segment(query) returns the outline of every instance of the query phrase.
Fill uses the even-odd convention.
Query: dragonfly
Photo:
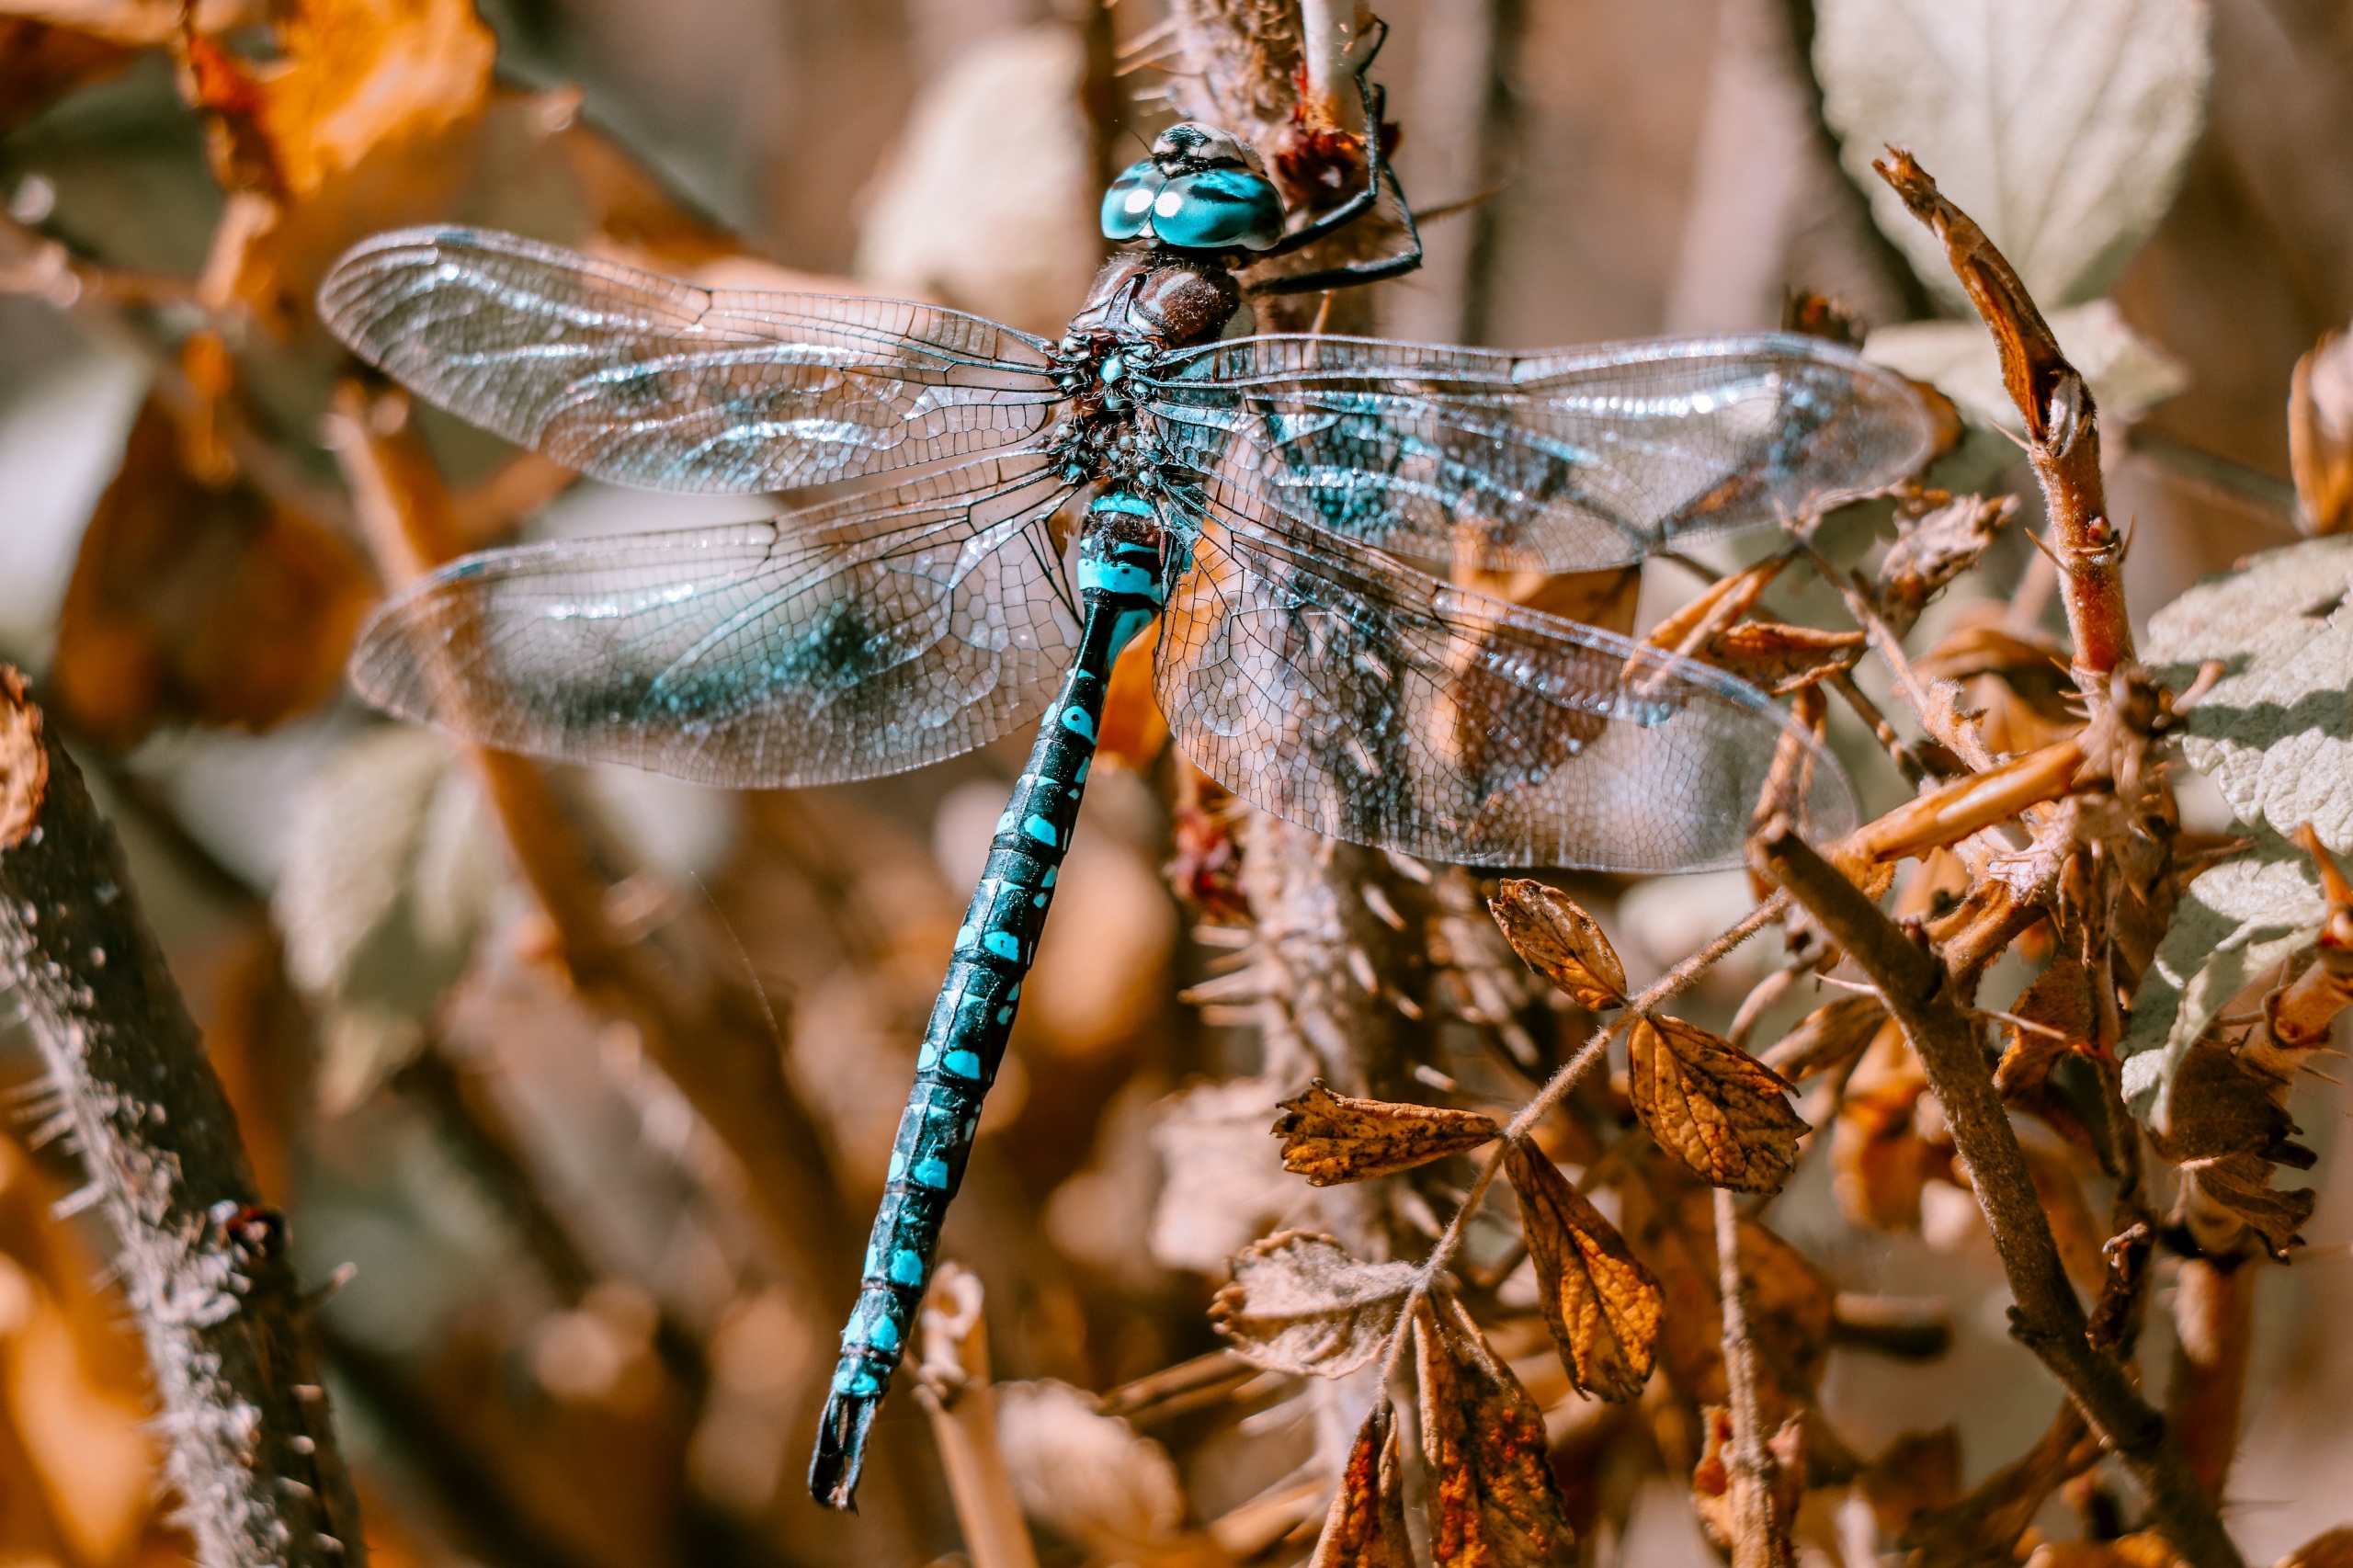
[[[809,1472],[820,1502],[851,1507],[871,1421],[903,1355],[1075,825],[1116,658],[1151,628],[1154,693],[1189,760],[1245,801],[1331,836],[1445,863],[1665,872],[1731,864],[1778,759],[1799,758],[1794,804],[1815,833],[1844,832],[1856,809],[1836,761],[1764,695],[1729,674],[1469,589],[1464,572],[1582,572],[1818,511],[1912,475],[1931,451],[1931,422],[1909,383],[1836,344],[1775,334],[1525,352],[1249,331],[1250,296],[1347,288],[1411,270],[1421,252],[1408,214],[1398,254],[1244,282],[1236,273],[1305,250],[1404,192],[1370,136],[1362,189],[1320,218],[1290,217],[1256,150],[1212,126],[1171,127],[1107,191],[1100,223],[1116,248],[1059,341],[926,303],[710,290],[506,233],[455,227],[390,232],[348,251],[321,286],[322,318],[354,351],[428,401],[599,480],[660,490],[737,494],[835,488],[760,523],[498,549],[459,560],[390,598],[360,634],[349,675],[368,701],[489,746],[574,762],[627,764],[725,788],[808,787],[937,763],[1034,723],[1035,742],[996,829],[925,1035]],[[1357,73],[1367,124],[1381,124],[1381,90]]]

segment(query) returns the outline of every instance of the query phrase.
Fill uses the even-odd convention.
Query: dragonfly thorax
[[[1064,415],[1049,434],[1045,444],[1068,479],[1128,485],[1148,491],[1162,488],[1162,453],[1136,415],[1141,387],[1165,352],[1216,340],[1239,312],[1241,293],[1230,271],[1216,262],[1154,252],[1114,256],[1099,273],[1086,301],[1052,353],[1054,381],[1067,400]]]

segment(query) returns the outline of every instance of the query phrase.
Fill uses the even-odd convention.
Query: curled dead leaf
[[[1922,1513],[1950,1506],[1961,1495],[1961,1443],[1957,1427],[1949,1426],[1927,1432],[1913,1431],[1900,1435],[1867,1466],[1859,1479],[1862,1494],[1869,1503],[1881,1530],[1891,1538],[1901,1539]]]
[[[1531,879],[1506,879],[1488,907],[1507,940],[1524,961],[1579,1005],[1594,1011],[1624,1004],[1626,994],[1623,966],[1597,923],[1563,893]]]
[[[1705,1447],[1691,1477],[1693,1506],[1709,1536],[1719,1545],[1732,1550],[1740,1533],[1740,1504],[1734,1495],[1741,1483],[1732,1466],[1733,1423],[1730,1410],[1718,1404],[1705,1410]],[[1770,1536],[1762,1560],[1773,1563],[1790,1563],[1797,1561],[1791,1533],[1806,1486],[1803,1417],[1792,1415],[1770,1438],[1765,1504],[1766,1528]]]
[[[1459,1302],[1449,1296],[1417,1301],[1412,1321],[1417,1357],[1430,1556],[1436,1568],[1534,1568],[1574,1562],[1574,1533],[1549,1461],[1542,1415],[1507,1367],[1495,1356]]]
[[[1413,1568],[1414,1559],[1405,1522],[1400,1437],[1393,1408],[1385,1397],[1376,1403],[1355,1438],[1309,1568]]]
[[[1704,661],[1722,668],[1775,695],[1787,695],[1854,665],[1864,649],[1868,635],[1859,631],[1836,631],[1772,621],[1746,620],[1715,634],[1700,653]]]
[[[1900,636],[1909,631],[1930,597],[1976,562],[2018,507],[2016,497],[1988,498],[1973,494],[1959,496],[1943,506],[1915,517],[1897,516],[1898,538],[1881,562],[1877,586],[1884,615]]]
[[[1607,1400],[1622,1401],[1638,1398],[1652,1371],[1664,1303],[1658,1279],[1632,1254],[1617,1230],[1540,1149],[1522,1138],[1506,1144],[1506,1171],[1519,1198],[1524,1233],[1539,1283],[1539,1306],[1558,1345],[1564,1366],[1579,1390]]]
[[[1284,1167],[1321,1187],[1409,1170],[1494,1140],[1501,1131],[1493,1119],[1476,1112],[1334,1095],[1320,1079],[1303,1094],[1280,1103],[1282,1113],[1272,1129],[1282,1141]]]
[[[2305,532],[2318,536],[2339,532],[2353,525],[2353,339],[2341,332],[2329,332],[2297,362],[2292,375],[2289,415],[2290,465],[2299,504],[2299,523]]]
[[[1765,1064],[1790,1080],[1843,1068],[1859,1058],[1889,1019],[1883,1005],[1876,995],[1845,995],[1810,1012],[1779,1041],[1758,1056]]]
[[[2070,1051],[2089,1050],[2097,1037],[2098,1010],[2092,972],[2081,959],[2063,951],[2008,1010],[2018,1022],[2008,1024],[2009,1040],[1995,1073],[1996,1088],[2006,1097],[2031,1092],[2042,1084],[2057,1062]]]
[[[2353,1568],[2353,1527],[2337,1527],[2300,1546],[2280,1560],[2276,1568]]]
[[[1218,1292],[1210,1310],[1212,1326],[1242,1358],[1264,1369],[1338,1377],[1362,1367],[1382,1353],[1420,1277],[1417,1267],[1404,1263],[1359,1263],[1330,1236],[1294,1230],[1265,1238],[1232,1259],[1233,1280]]]
[[[1778,1192],[1795,1165],[1798,1142],[1809,1126],[1789,1104],[1793,1086],[1777,1073],[1718,1036],[1677,1018],[1644,1017],[1636,1019],[1631,1040],[1630,1078],[1634,1107],[1646,1130],[1664,1147],[1716,1185],[1742,1191]]]

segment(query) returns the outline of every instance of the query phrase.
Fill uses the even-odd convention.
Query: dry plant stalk
[[[261,1204],[233,1111],[136,897],[118,841],[15,670],[0,665],[0,987],[17,995],[47,1069],[45,1133],[64,1141],[85,1165],[88,1185],[68,1203],[103,1214],[114,1234],[115,1269],[145,1343],[169,1450],[165,1471],[204,1568],[280,1563],[291,1568],[358,1568],[366,1555],[354,1494],[339,1451],[280,1215]]]

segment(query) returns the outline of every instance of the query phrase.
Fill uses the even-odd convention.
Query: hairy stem
[[[1756,1349],[1749,1330],[1744,1275],[1740,1264],[1737,1208],[1733,1192],[1720,1187],[1712,1194],[1722,1306],[1721,1339],[1729,1394],[1733,1438],[1725,1457],[1733,1519],[1733,1568],[1788,1568],[1788,1554],[1779,1549],[1782,1533],[1775,1528],[1772,1506],[1774,1463],[1762,1429]]]
[[[14,670],[0,665],[0,989],[13,989],[47,1069],[55,1130],[81,1157],[90,1183],[74,1202],[96,1206],[114,1231],[114,1268],[142,1335],[162,1410],[166,1471],[203,1567],[358,1568],[366,1560],[354,1493],[339,1453],[280,1215],[263,1207],[229,1102],[138,902],[117,839]]]
[[[1776,821],[1761,834],[1757,846],[1769,874],[1802,904],[1874,983],[1919,1058],[1948,1119],[2013,1291],[2012,1332],[2059,1379],[2094,1429],[2133,1471],[2148,1493],[2154,1523],[2191,1568],[2238,1568],[2242,1562],[2180,1445],[2161,1416],[2142,1399],[2118,1361],[2091,1344],[2085,1309],[2070,1285],[2022,1150],[1995,1088],[1974,1027],[1957,1001],[1945,966],[1800,837],[1785,821]]]

